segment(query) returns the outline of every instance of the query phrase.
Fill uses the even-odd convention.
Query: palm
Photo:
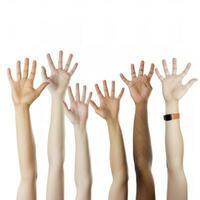
[[[12,95],[13,101],[15,105],[22,104],[30,105],[41,93],[43,90],[48,84],[47,82],[42,83],[37,89],[35,89],[33,88],[33,84],[35,76],[36,70],[36,61],[33,61],[31,72],[28,78],[29,69],[28,71],[29,65],[29,59],[27,58],[26,57],[25,61],[23,73],[23,77],[22,78],[21,68],[21,64],[19,60],[17,63],[17,80],[15,81],[13,80],[10,69],[8,69],[8,76],[12,90]]]
[[[120,75],[122,79],[126,84],[129,88],[130,93],[135,103],[147,102],[152,90],[151,83],[150,85],[151,78],[154,72],[154,64],[152,64],[149,72],[147,76],[143,74],[144,68],[144,61],[141,61],[138,76],[136,76],[135,68],[133,64],[131,66],[131,78],[130,82],[123,74],[120,74]]]
[[[76,123],[81,123],[86,121],[88,117],[88,105],[82,102],[74,102],[71,106],[71,114],[69,120],[70,118],[70,120],[73,124]]]
[[[138,103],[143,101],[147,101],[150,95],[152,89],[147,87],[145,84],[145,80],[144,77],[140,77],[135,80],[131,81],[128,85],[131,95],[135,102]]]
[[[74,125],[77,124],[85,124],[88,118],[88,108],[89,102],[91,98],[92,94],[91,91],[86,102],[86,86],[83,87],[83,90],[81,99],[80,100],[79,84],[76,84],[76,100],[72,92],[71,87],[68,88],[69,96],[71,106],[70,110],[65,102],[65,108],[66,114],[69,119]]]
[[[17,82],[16,81],[13,85],[12,92],[13,101],[17,104],[22,103],[30,104],[35,100],[36,96],[36,91],[33,87],[32,82],[29,80],[21,80]]]
[[[95,86],[95,88],[97,93],[99,97],[100,102],[100,106],[98,107],[94,101],[92,101],[90,102],[92,106],[98,115],[99,115],[103,118],[107,120],[110,119],[117,119],[118,117],[120,102],[120,100],[123,94],[124,90],[124,88],[123,87],[118,97],[115,97],[115,83],[113,80],[112,83],[111,93],[110,96],[108,91],[107,84],[107,83],[104,79],[103,83],[104,91],[104,96],[102,93],[97,83]]]
[[[70,79],[70,74],[65,71],[60,69],[56,69],[53,73],[49,78],[49,83],[48,87],[50,91],[50,92],[54,93],[55,92],[64,93],[69,83]]]
[[[177,62],[175,58],[174,57],[172,62],[173,64],[172,74],[170,74],[165,60],[163,60],[163,66],[165,74],[165,77],[161,76],[160,72],[156,68],[156,72],[159,79],[161,80],[162,84],[163,94],[165,101],[177,101],[183,97],[188,90],[193,84],[198,79],[191,79],[187,84],[183,85],[182,82],[183,79],[188,72],[190,68],[191,64],[189,63],[181,74],[177,75],[176,73],[177,67]]]
[[[104,98],[100,100],[100,106],[98,111],[97,112],[100,116],[106,119],[109,118],[113,118],[113,119],[117,117],[119,110],[119,100],[115,98],[105,97]]]
[[[48,85],[49,90],[53,96],[54,95],[64,97],[64,95],[70,81],[72,75],[75,71],[77,67],[78,64],[76,63],[70,71],[67,70],[69,69],[72,59],[73,55],[71,53],[65,66],[63,66],[63,52],[61,51],[60,50],[59,55],[58,67],[55,67],[55,66],[51,58],[50,54],[47,54],[47,58],[51,71],[51,75],[49,78],[47,75],[46,70],[43,66],[42,69],[42,74],[43,80],[48,81],[49,83],[49,87]]]

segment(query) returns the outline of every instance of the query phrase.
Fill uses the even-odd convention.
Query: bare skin
[[[77,192],[76,195],[76,200],[90,200],[91,198],[92,177],[90,161],[89,149],[87,133],[87,129],[88,109],[89,103],[92,96],[92,93],[90,92],[86,101],[86,86],[83,86],[82,96],[80,98],[80,95],[79,84],[76,84],[76,96],[75,98],[73,94],[70,86],[68,90],[70,102],[70,109],[69,106],[65,103],[64,102],[65,108],[65,112],[68,118],[71,122],[73,125],[74,129],[75,141],[76,145],[75,160],[75,180]]]
[[[138,76],[136,74],[135,69],[133,63],[131,66],[131,80],[126,79],[124,75],[120,74],[122,79],[128,87],[132,98],[135,103],[136,108],[134,124],[133,133],[133,154],[135,166],[137,185],[136,200],[155,200],[155,193],[154,182],[153,177],[151,172],[152,158],[152,154],[151,143],[148,125],[148,119],[147,106],[149,97],[151,93],[152,89],[150,82],[154,71],[154,65],[152,64],[148,75],[144,75],[144,61],[141,61]]]
[[[8,78],[11,86],[13,103],[14,103],[16,118],[17,140],[19,161],[21,177],[20,185],[19,185],[17,197],[18,200],[36,200],[36,179],[37,175],[36,162],[35,145],[34,138],[32,132],[30,114],[29,110],[30,106],[37,97],[39,97],[41,93],[48,84],[47,82],[43,83],[36,89],[33,88],[33,84],[36,72],[36,61],[33,61],[32,66],[31,72],[29,75],[29,60],[27,57],[25,60],[23,74],[23,76],[21,72],[21,65],[20,61],[17,61],[16,71],[17,75],[16,74],[17,79],[13,80],[10,69],[7,70]]]
[[[178,199],[183,200],[187,200],[187,182],[184,171],[183,166],[183,159],[184,149],[183,138],[181,133],[180,124],[180,119],[175,119],[177,120],[166,121],[165,128],[165,133],[166,155],[167,161],[168,179],[167,200],[176,200]],[[176,58],[173,58],[172,63],[173,67],[172,69],[172,73],[169,72],[166,61],[164,60],[162,61],[163,67],[165,74],[165,78],[161,75],[158,69],[156,69],[156,73],[162,84],[162,89],[166,107],[166,114],[171,114],[179,112],[179,101],[185,94],[189,89],[198,79],[192,79],[184,85],[182,83],[183,78],[186,76],[191,66],[189,62],[185,69],[181,74],[177,74],[177,62]]]
[[[109,200],[123,200],[127,199],[128,195],[128,171],[125,152],[123,139],[120,125],[118,116],[119,112],[120,102],[122,96],[124,92],[124,87],[121,91],[120,93],[116,98],[115,93],[115,83],[113,80],[112,84],[112,88],[110,93],[110,95],[108,90],[106,81],[105,80],[103,81],[104,95],[102,93],[97,84],[95,86],[97,94],[100,100],[100,106],[98,106],[95,102],[91,100],[90,103],[91,105],[94,109],[96,113],[106,120],[108,128],[110,141],[110,161],[113,180],[110,190],[109,195]]]
[[[64,117],[63,102],[65,93],[71,78],[76,69],[78,64],[76,62],[73,67],[69,70],[72,60],[73,55],[70,54],[67,61],[65,65],[63,65],[63,52],[60,50],[59,55],[57,67],[53,62],[51,58],[50,54],[47,54],[47,58],[51,72],[51,74],[48,78],[45,67],[42,67],[42,74],[43,80],[49,83],[48,88],[51,95],[52,102],[51,109],[51,118],[49,131],[48,146],[49,170],[48,180],[47,187],[47,200],[64,200],[64,170],[63,168],[65,156],[65,140]]]

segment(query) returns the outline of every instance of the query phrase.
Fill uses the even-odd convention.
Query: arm
[[[52,101],[51,104],[51,118],[49,131],[48,144],[49,171],[47,189],[47,199],[49,200],[53,199],[62,200],[64,199],[64,169],[63,169],[65,153],[65,139],[64,120],[63,101],[66,89],[69,83],[71,77],[77,66],[77,62],[74,66],[71,71],[68,71],[72,58],[71,54],[68,59],[67,63],[63,68],[63,52],[60,50],[59,55],[58,68],[56,68],[51,58],[50,54],[47,55],[48,62],[51,70],[51,75],[49,78],[46,73],[46,70],[43,66],[42,70],[42,74],[43,80],[49,82],[48,88],[50,92]]]
[[[121,73],[122,80],[126,83],[129,88],[131,96],[135,103],[136,108],[133,132],[133,154],[135,166],[137,185],[136,199],[141,200],[145,199],[154,200],[155,198],[155,193],[154,182],[153,177],[151,172],[152,158],[152,154],[151,143],[148,125],[148,113],[147,107],[148,101],[152,88],[150,84],[150,81],[154,71],[154,67],[153,63],[149,72],[148,76],[143,74],[144,68],[144,63],[142,60],[138,76],[136,76],[134,65],[131,65],[131,70],[132,80],[128,81]]]
[[[100,107],[97,106],[94,101],[91,101],[91,104],[96,112],[98,114],[106,120],[108,128],[109,133],[110,145],[110,161],[113,180],[110,190],[109,195],[109,199],[112,200],[118,200],[127,199],[128,193],[128,172],[125,152],[122,134],[120,126],[118,117],[120,100],[123,94],[124,90],[124,87],[121,91],[118,97],[115,97],[115,83],[113,80],[112,85],[111,94],[110,96],[108,90],[107,86],[106,81],[103,82],[104,86],[104,90],[105,96],[102,94],[97,83],[95,87],[100,100]]]
[[[174,200],[178,199],[185,200],[187,199],[187,183],[183,167],[183,150],[184,152],[183,140],[180,128],[180,119],[175,120],[167,121],[165,125],[166,131],[165,135],[166,147],[167,166],[168,172],[168,183],[167,200]],[[156,68],[156,72],[158,76],[162,83],[163,95],[165,100],[166,110],[166,114],[179,113],[178,106],[179,99],[183,96],[196,80],[197,79],[191,79],[187,84],[183,85],[182,82],[183,79],[187,73],[191,65],[190,62],[182,73],[178,75],[176,74],[177,66],[177,62],[175,58],[173,60],[173,65],[172,74],[170,74],[165,60],[163,60],[163,67],[165,72],[166,78],[162,77]]]
[[[33,62],[32,69],[28,79],[28,71],[29,61],[26,57],[24,66],[23,79],[21,76],[21,65],[19,60],[17,63],[17,80],[15,81],[13,80],[10,69],[8,69],[8,76],[10,83],[12,91],[12,96],[15,107],[16,122],[17,136],[18,152],[20,168],[21,178],[20,184],[18,190],[17,199],[22,200],[28,200],[26,199],[35,200],[36,198],[36,178],[37,174],[36,163],[35,147],[34,138],[32,132],[30,114],[29,110],[30,106],[35,99],[39,96],[42,91],[47,85],[48,83],[41,84],[39,88],[35,90],[33,87],[33,83],[35,75],[36,69],[36,61]]]
[[[65,108],[66,114],[69,119],[72,123],[74,127],[75,143],[76,148],[75,151],[75,181],[77,189],[76,199],[79,200],[90,200],[91,198],[92,176],[90,162],[89,148],[88,145],[87,128],[86,128],[88,116],[88,106],[92,95],[91,91],[86,102],[85,98],[86,100],[86,86],[83,87],[82,97],[80,100],[79,84],[76,84],[76,100],[74,97],[70,86],[69,89],[69,95],[71,106],[70,110],[65,102]]]

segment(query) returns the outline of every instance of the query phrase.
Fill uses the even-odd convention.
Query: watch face
[[[164,116],[164,120],[167,121],[172,120],[172,115],[170,114],[168,114]]]

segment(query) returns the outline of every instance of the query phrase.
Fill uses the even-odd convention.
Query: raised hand
[[[15,105],[21,105],[21,104],[30,106],[35,99],[40,95],[43,90],[48,84],[48,82],[45,82],[43,83],[36,89],[33,88],[33,84],[36,72],[36,61],[33,61],[30,76],[29,73],[29,60],[30,59],[26,58],[24,63],[24,67],[23,74],[22,76],[21,69],[21,62],[19,61],[17,61],[16,69],[16,73],[17,79],[15,80],[14,81],[11,74],[11,70],[9,67],[7,71],[9,81],[11,86],[12,91],[12,95],[13,101]],[[28,76],[29,74],[29,78]]]
[[[92,95],[92,92],[89,93],[87,100],[86,99],[86,90],[87,90],[86,86],[83,86],[82,96],[80,98],[80,92],[79,85],[77,82],[76,87],[76,99],[74,96],[72,92],[71,87],[68,88],[69,97],[70,101],[71,107],[70,109],[66,102],[64,102],[65,108],[65,112],[67,116],[72,123],[72,124],[76,125],[77,124],[85,124],[88,118],[88,109],[89,103],[91,99]]]
[[[116,98],[115,93],[115,81],[112,81],[112,85],[111,92],[109,95],[107,84],[107,83],[105,80],[103,81],[104,95],[102,93],[97,83],[95,86],[95,88],[100,101],[100,105],[99,108],[95,102],[91,100],[90,103],[93,108],[94,108],[95,112],[105,119],[107,120],[110,119],[118,120],[118,117],[120,100],[124,92],[124,88],[122,88],[120,93]]]
[[[49,78],[47,75],[45,67],[42,67],[42,74],[43,80],[49,82],[49,86],[48,87],[50,91],[53,96],[56,95],[60,96],[62,98],[64,97],[66,89],[67,88],[70,81],[71,77],[75,71],[78,65],[76,62],[70,71],[69,68],[71,64],[73,56],[71,53],[69,56],[67,62],[64,66],[63,63],[63,51],[59,51],[58,67],[56,67],[51,58],[50,54],[47,54],[47,58],[51,72],[51,76]]]
[[[175,58],[173,58],[172,63],[173,67],[172,69],[172,73],[169,72],[167,65],[166,60],[164,60],[162,61],[163,67],[165,73],[165,77],[162,76],[157,68],[155,70],[158,77],[161,81],[162,83],[163,95],[166,102],[175,101],[177,101],[182,98],[189,89],[197,80],[198,79],[192,79],[185,84],[186,85],[182,84],[182,81],[185,76],[186,76],[191,66],[191,63],[188,63],[186,67],[182,73],[178,74],[177,73],[177,59]]]
[[[131,78],[130,82],[121,72],[120,76],[121,78],[129,88],[130,93],[133,99],[136,104],[143,102],[147,102],[149,97],[152,90],[151,84],[150,83],[152,76],[154,72],[154,64],[152,64],[149,72],[148,75],[145,75],[144,72],[144,61],[141,61],[138,76],[136,76],[135,68],[133,64],[131,64]]]

